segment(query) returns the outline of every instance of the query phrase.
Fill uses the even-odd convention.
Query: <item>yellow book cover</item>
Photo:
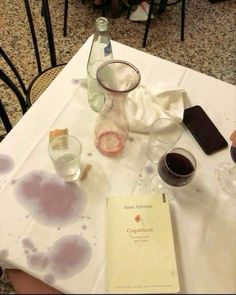
[[[175,253],[171,220],[168,202],[162,196],[156,195],[146,195],[144,196],[112,196],[107,198],[106,241],[107,258],[106,277],[106,288],[108,292],[115,293],[175,293],[179,292],[179,285]]]

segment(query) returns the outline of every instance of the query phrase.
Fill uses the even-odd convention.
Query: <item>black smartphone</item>
[[[185,109],[184,112],[183,122],[192,134],[198,143],[206,154],[211,154],[220,150],[227,147],[228,143],[222,135],[206,113],[201,106],[197,105]]]

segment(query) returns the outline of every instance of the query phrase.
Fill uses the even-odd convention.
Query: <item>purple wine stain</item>
[[[22,242],[23,247],[27,250],[29,251],[36,252],[37,250],[34,245],[32,241],[29,239],[23,239]]]
[[[0,174],[4,174],[8,173],[13,170],[14,166],[14,162],[12,158],[9,156],[4,154],[0,154]]]
[[[146,173],[150,175],[154,173],[154,168],[152,166],[148,165],[146,166],[144,167],[146,168],[144,168],[146,172]]]
[[[92,249],[89,243],[78,235],[69,235],[63,237],[58,240],[49,248],[47,252],[33,252],[25,248],[26,243],[22,241],[22,244],[25,249],[30,251],[26,255],[27,262],[28,266],[34,270],[43,271],[47,273],[44,277],[45,281],[51,278],[54,282],[55,279],[66,279],[70,277],[83,270],[88,264],[91,258],[92,253]]]
[[[3,259],[8,257],[9,253],[10,252],[6,249],[2,249],[1,251],[0,249],[0,258],[2,258]]]
[[[55,281],[55,277],[51,274],[47,274],[43,276],[43,280],[47,283],[49,284],[53,284]]]
[[[28,265],[29,265],[36,270],[41,271],[45,270],[48,267],[49,263],[49,259],[45,253],[37,252],[39,253],[28,253],[27,257],[27,261]]]
[[[29,213],[36,221],[44,225],[55,227],[65,226],[74,222],[79,219],[80,215],[84,210],[86,203],[86,198],[78,186],[74,183],[66,182],[56,175],[52,175],[43,171],[33,171],[18,179],[14,186],[14,194],[16,199]]]
[[[52,248],[49,253],[50,262],[50,266],[52,270],[52,272],[56,277],[61,278],[67,278],[79,272],[86,267],[89,262],[91,258],[92,253],[92,249],[89,243],[84,239],[77,235],[69,235],[71,236],[66,236],[55,242]]]
[[[75,85],[80,83],[80,79],[74,78],[71,80],[73,85],[74,83]]]

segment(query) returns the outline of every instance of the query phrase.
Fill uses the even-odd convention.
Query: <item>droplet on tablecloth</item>
[[[0,154],[0,174],[5,174],[10,172],[14,167],[14,163],[13,159],[9,156],[4,154]]]

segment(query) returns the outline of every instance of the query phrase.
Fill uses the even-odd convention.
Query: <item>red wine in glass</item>
[[[196,161],[194,157],[191,153],[186,150],[182,148],[174,148],[162,156],[159,162],[158,167],[158,171],[159,175],[164,182],[171,186],[183,186],[187,184],[191,181],[194,176],[196,168]]]

